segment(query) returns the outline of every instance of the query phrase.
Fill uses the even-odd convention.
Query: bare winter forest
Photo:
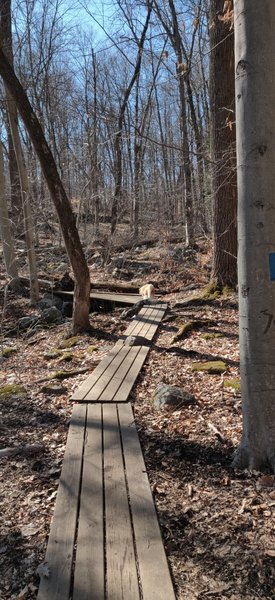
[[[274,50],[275,8],[266,0],[267,16],[259,16],[255,1],[241,0],[2,0],[0,4],[0,300],[2,313],[0,323],[0,600],[34,600],[37,596],[71,416],[70,396],[107,354],[129,325],[127,310],[114,300],[91,300],[90,292],[137,293],[142,284],[153,283],[157,299],[169,305],[130,397],[177,600],[273,600],[275,584],[274,558],[275,452],[273,383],[275,339],[274,318],[274,202],[271,197],[275,131],[274,101],[272,68],[264,47]],[[185,389],[192,397],[192,403],[159,410],[153,403],[154,393],[162,384]],[[269,120],[262,125],[263,100],[256,100],[258,90],[263,90]],[[74,292],[74,299],[55,295],[55,291]],[[237,220],[239,227],[239,282],[237,264]],[[249,32],[257,31],[256,47]],[[237,318],[240,305],[240,343]],[[252,67],[246,70],[247,55]]]

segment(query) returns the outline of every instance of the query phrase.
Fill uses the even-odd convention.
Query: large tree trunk
[[[230,21],[223,20],[223,14],[224,0],[211,0],[211,17],[210,40],[211,45],[210,66],[210,94],[211,116],[211,157],[213,162],[212,175],[213,217],[213,265],[211,278],[219,288],[227,285],[235,289],[237,282],[237,193],[236,170],[235,113],[234,55],[234,31],[231,27]]]
[[[7,113],[7,120],[6,124],[9,159],[9,167],[11,191],[11,209],[13,225],[13,230],[17,233],[22,233],[23,228],[22,213],[22,205],[19,174],[16,157],[14,149],[12,136],[10,130],[9,122]],[[2,0],[0,4],[0,33],[1,43],[4,51],[11,64],[13,64],[12,39],[11,14],[11,0]]]
[[[0,74],[3,78],[4,82],[16,103],[19,112],[32,141],[39,159],[43,173],[47,182],[48,187],[58,215],[67,252],[70,259],[75,278],[74,310],[73,311],[73,329],[74,333],[82,330],[89,329],[90,285],[89,271],[79,237],[70,203],[67,196],[58,173],[51,151],[48,145],[39,122],[31,107],[27,96],[8,61],[1,47],[0,48]]]
[[[7,136],[8,148],[9,164],[10,186],[10,194],[11,204],[12,218],[13,228],[16,238],[16,234],[21,234],[23,230],[22,207],[20,184],[20,180],[19,176],[18,169],[14,147],[8,119],[8,115],[6,121]]]
[[[17,111],[15,103],[10,93],[9,89],[5,86],[7,110],[14,152],[16,157],[19,178],[23,212],[23,217],[24,231],[27,249],[28,264],[29,268],[30,288],[30,299],[33,304],[37,302],[39,298],[39,290],[36,261],[34,232],[32,215],[28,177],[23,155],[20,137],[18,127]],[[2,0],[0,11],[1,18],[0,31],[2,38],[2,44],[4,44],[4,51],[12,67],[13,65],[12,39],[11,20],[11,0]]]
[[[24,233],[26,242],[30,284],[30,300],[33,305],[39,300],[39,290],[36,259],[35,248],[35,241],[33,220],[31,206],[28,176],[24,160],[19,133],[16,105],[11,96],[9,89],[5,86],[9,122],[18,169],[20,184],[22,202],[23,214]]]
[[[235,50],[238,190],[239,205],[238,214],[240,334],[241,382],[243,409],[243,431],[242,440],[233,464],[238,467],[245,467],[260,470],[268,466],[275,471],[275,264],[275,198],[274,194],[275,180],[274,170],[275,160],[275,16],[275,0],[263,0],[259,3],[248,0],[235,0]]]
[[[180,129],[181,133],[182,161],[180,166],[181,170],[181,177],[184,176],[184,194],[183,201],[185,212],[185,242],[186,246],[193,246],[195,240],[194,235],[194,220],[192,194],[192,177],[188,134],[187,111],[185,85],[185,67],[183,59],[183,49],[177,13],[174,0],[168,0],[171,17],[171,22],[166,22],[162,14],[159,3],[155,0],[154,5],[155,11],[163,26],[170,40],[177,58],[177,64],[176,69],[179,89],[180,111]]]
[[[5,192],[5,181],[4,164],[2,143],[0,141],[0,226],[1,236],[3,248],[3,253],[6,270],[8,275],[12,278],[18,277],[18,273],[15,256],[14,249],[13,241],[11,233],[10,221],[8,211]]]
[[[171,15],[172,25],[172,33],[166,29],[166,31],[169,36],[177,58],[177,74],[179,87],[180,109],[180,122],[181,134],[182,156],[182,165],[185,181],[185,195],[184,199],[185,213],[185,221],[186,219],[185,229],[186,237],[185,242],[186,246],[193,246],[195,241],[194,236],[194,219],[192,195],[192,178],[187,121],[187,112],[185,86],[185,77],[183,63],[183,55],[181,39],[179,25],[174,0],[168,0]]]

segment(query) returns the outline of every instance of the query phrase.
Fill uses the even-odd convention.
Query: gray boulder
[[[161,382],[157,387],[153,393],[152,398],[153,404],[156,409],[175,409],[195,403],[195,397],[187,391],[182,388],[176,386],[165,384]]]
[[[37,306],[42,310],[48,309],[54,306],[60,310],[62,309],[62,305],[63,303],[62,299],[56,296],[49,294],[45,294],[45,296],[38,302]]]
[[[50,307],[50,308],[43,310],[42,314],[39,320],[39,322],[44,324],[44,323],[48,324],[52,323],[56,323],[58,324],[63,322],[64,321],[62,313],[54,306]]]
[[[18,322],[20,330],[21,329],[26,330],[31,327],[32,327],[39,322],[37,317],[32,317],[26,316],[21,318],[20,318]]]

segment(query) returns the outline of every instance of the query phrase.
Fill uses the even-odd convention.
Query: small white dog
[[[155,296],[155,289],[153,285],[154,284],[145,284],[139,289],[139,293],[142,297],[144,299],[150,299]]]

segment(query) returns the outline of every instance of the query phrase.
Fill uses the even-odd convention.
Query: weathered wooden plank
[[[141,329],[140,328],[139,336],[144,337],[147,339],[151,340],[153,337],[156,331],[157,330],[162,317],[163,312],[158,319],[156,313],[153,313],[149,318],[146,323],[143,323],[143,325]]]
[[[136,600],[140,598],[135,556],[127,492],[125,482],[125,477],[116,405],[103,405],[104,452],[104,475],[106,522],[106,559],[107,571],[106,575],[107,595],[108,600]]]
[[[73,394],[72,401],[84,401],[93,402],[97,401],[108,402],[113,400],[118,401],[126,401],[139,371],[142,366],[148,352],[143,349],[139,354],[136,349],[131,349],[131,345],[127,343],[127,337],[138,337],[148,339],[149,342],[153,337],[166,310],[166,305],[160,304],[152,306],[144,307],[140,312],[140,319],[138,315],[134,322],[129,326],[124,335],[124,339],[119,341],[92,373]],[[137,347],[136,343],[133,348]]]
[[[117,372],[121,364],[125,361],[127,361],[127,357],[131,350],[131,347],[123,345],[119,347],[119,351],[113,360],[109,365],[107,370],[101,375],[99,379],[88,392],[85,397],[85,401],[94,402],[100,400],[103,393],[106,387],[113,378]],[[108,401],[112,400],[112,395],[111,398],[107,398]]]
[[[38,594],[38,600],[68,600],[70,595],[71,574],[77,519],[83,450],[86,414],[87,408],[82,405],[75,405],[73,409],[71,421],[59,484],[55,508],[50,531],[46,554],[45,561],[49,570],[49,577],[42,576]]]
[[[143,600],[175,600],[175,595],[163,545],[160,530],[146,471],[132,410],[130,405],[119,405],[118,408],[121,434],[128,487],[137,555]]]
[[[141,299],[140,295],[136,294],[130,294],[102,292],[96,292],[92,291],[90,295],[90,300],[101,300],[110,302],[130,305],[135,304]],[[60,297],[69,299],[67,301],[73,301],[74,292],[72,291],[54,290],[54,294]]]
[[[126,402],[128,398],[130,392],[141,369],[148,353],[150,348],[146,346],[138,346],[139,351],[127,374],[124,378],[118,390],[114,396],[113,399],[114,402]]]
[[[141,310],[126,330],[124,336],[128,335],[129,336],[142,336],[148,339],[152,339],[156,330],[157,330],[159,324],[166,311],[167,305],[160,304],[148,307],[141,309]]]
[[[128,304],[133,304],[137,303],[140,299],[140,296],[137,294],[126,294],[118,293],[120,294],[112,293],[108,293],[92,292],[91,295],[92,299],[96,299],[107,300],[116,303],[116,302]]]
[[[104,585],[105,581],[104,566],[104,532],[103,487],[102,426],[101,405],[88,405],[85,446],[83,461],[83,471],[80,502],[79,523],[77,541],[73,596],[73,600],[104,600],[105,596]]]
[[[101,361],[91,374],[74,392],[70,400],[77,401],[84,400],[85,396],[89,391],[97,382],[117,355],[121,348],[121,343],[117,343],[112,349]]]
[[[143,335],[148,339],[152,340],[154,336],[163,317],[166,311],[166,309],[161,308],[157,310],[156,310],[153,316],[155,318],[152,318],[148,321],[152,321],[147,324],[146,332],[144,335],[141,331],[141,334],[139,335]]]
[[[137,316],[133,319],[126,330],[124,334],[124,336],[134,335],[138,335],[140,330],[145,322],[147,322],[149,317],[147,316],[152,313],[152,308],[150,307],[143,307],[139,312]]]
[[[129,348],[129,352],[120,365],[118,369],[109,382],[99,397],[99,401],[104,402],[113,400],[114,397],[131,368],[139,352],[139,346],[134,346]],[[86,398],[89,399],[89,393]],[[126,401],[127,397],[123,400]]]

